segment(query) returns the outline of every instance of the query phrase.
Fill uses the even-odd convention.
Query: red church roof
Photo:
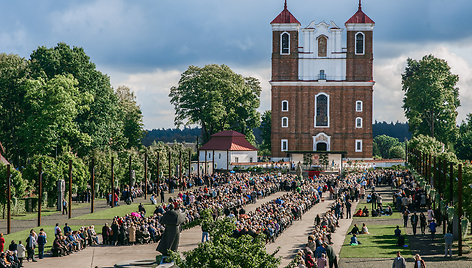
[[[227,151],[225,150],[234,151],[257,151],[257,149],[246,140],[245,135],[235,131],[229,130],[223,131],[212,135],[209,141],[201,147],[200,146],[199,150],[210,150]]]
[[[288,24],[295,23],[301,25],[301,23],[288,11],[287,6],[287,1],[285,1],[284,8],[284,10],[270,23],[273,24],[279,23],[284,24]]]
[[[352,23],[357,24],[375,24],[375,22],[366,15],[362,10],[361,5],[361,1],[359,0],[359,6],[358,11],[345,23],[348,24]]]

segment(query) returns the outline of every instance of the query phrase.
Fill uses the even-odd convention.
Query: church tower
[[[347,31],[347,45],[346,68],[346,81],[373,81],[373,31],[375,23],[362,11],[361,0],[359,0],[359,5],[358,10],[345,24]]]
[[[301,23],[287,10],[287,1],[285,0],[284,8],[282,12],[271,22],[273,35],[272,62],[272,81],[294,81],[298,80],[298,46],[299,38],[298,34]]]
[[[330,152],[352,160],[372,159],[373,140],[372,135],[373,105],[373,34],[375,23],[362,10],[360,0],[357,12],[345,23],[345,30],[332,21],[311,22],[305,28],[289,11],[285,0],[284,10],[271,22],[273,39],[272,51],[271,108],[272,127],[271,134],[272,157],[274,161],[292,159],[296,159],[305,154]],[[346,44],[341,36],[346,31]]]

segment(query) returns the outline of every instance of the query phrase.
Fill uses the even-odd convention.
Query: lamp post
[[[91,213],[94,213],[94,208],[95,190],[95,159],[92,159],[91,176]]]
[[[7,166],[7,234],[10,234],[11,232],[11,176],[10,171],[11,167],[9,163]]]
[[[69,160],[69,200],[68,207],[69,205],[68,212],[68,217],[70,220],[71,216],[71,212],[72,196],[72,160]]]

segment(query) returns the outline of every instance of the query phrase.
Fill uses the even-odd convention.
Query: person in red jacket
[[[0,233],[0,252],[4,252],[4,248],[5,240],[3,236],[4,236],[3,233]]]

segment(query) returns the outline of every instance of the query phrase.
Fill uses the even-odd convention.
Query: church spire
[[[284,9],[287,9],[287,0],[285,0],[284,7]]]
[[[361,4],[361,0],[359,0],[359,10],[362,10]]]

